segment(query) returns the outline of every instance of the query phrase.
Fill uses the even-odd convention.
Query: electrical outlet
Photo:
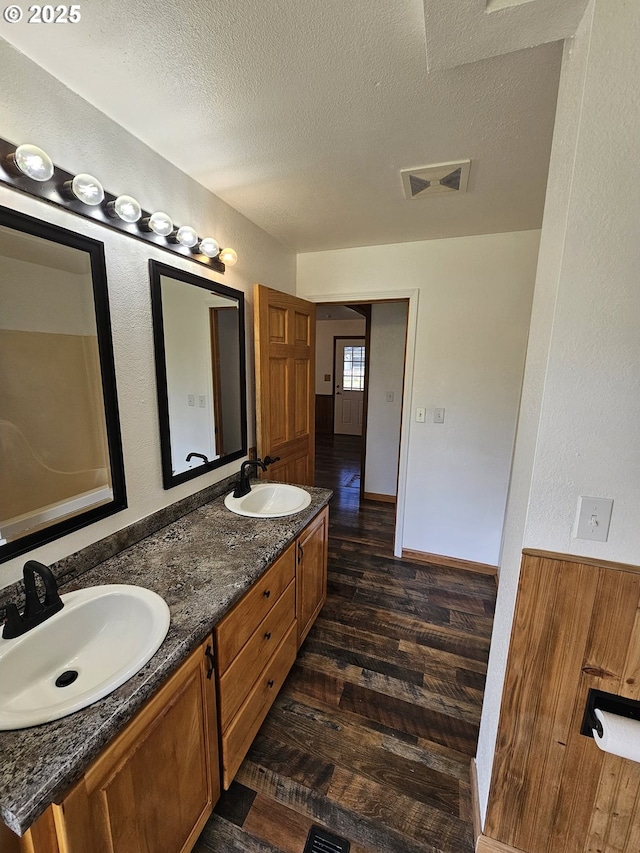
[[[607,541],[613,505],[613,499],[581,496],[579,499],[575,538],[586,539],[598,541]]]

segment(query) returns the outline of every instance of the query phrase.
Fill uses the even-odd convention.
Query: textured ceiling
[[[534,228],[541,223],[561,55],[560,42],[517,51],[512,38],[505,48],[511,52],[456,67],[428,69],[423,0],[325,0],[321,3],[301,0],[186,0],[156,0],[126,5],[120,0],[94,0],[82,4],[82,22],[66,26],[1,25],[0,34],[68,86],[289,247],[299,252]],[[400,169],[470,158],[469,192],[408,201],[404,198]],[[429,11],[466,7],[471,0],[424,0]],[[529,0],[531,8],[548,0]]]
[[[585,10],[588,0],[454,0],[448,3],[441,0],[424,0],[428,69],[448,68],[570,37],[574,34]]]

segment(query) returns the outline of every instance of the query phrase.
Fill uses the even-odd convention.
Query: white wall
[[[640,147],[640,114],[636,89],[640,73],[640,5],[623,0],[591,0],[576,38],[565,47],[532,323],[513,476],[501,564],[500,584],[477,757],[481,811],[485,813],[522,546],[637,564],[640,553],[638,510],[640,503],[640,371],[640,186],[633,176]],[[615,502],[608,542],[601,543],[571,538],[579,495],[611,497]]]
[[[396,496],[397,485],[403,384],[408,306],[407,302],[373,304],[371,314],[367,424],[364,489],[367,493]],[[393,392],[393,401],[387,401],[387,392]]]
[[[366,322],[364,316],[360,319],[348,320],[327,320],[317,319],[316,326],[316,394],[323,395],[332,395],[334,378],[333,374],[334,364],[334,337],[350,337],[365,336]],[[329,381],[324,379],[324,375],[330,375]]]
[[[50,563],[236,471],[236,462],[170,490],[162,488],[147,259],[151,258],[203,275],[244,291],[251,301],[251,285],[256,281],[287,292],[295,291],[295,256],[271,237],[139,141],[4,42],[0,41],[0,64],[3,76],[3,137],[15,143],[30,142],[43,146],[57,165],[71,172],[87,171],[96,175],[110,192],[134,194],[145,209],[165,209],[178,224],[191,223],[201,235],[209,233],[222,244],[234,247],[240,260],[223,275],[211,273],[203,267],[2,186],[0,186],[0,204],[104,241],[105,247],[129,509],[0,566],[0,586],[20,578],[22,567],[28,556]],[[248,390],[250,443],[254,440],[253,381],[250,373]],[[158,104],[158,109],[166,110],[170,120],[170,104]],[[253,363],[253,348],[248,346],[248,365]],[[253,327],[250,304],[246,328]]]
[[[0,293],[0,329],[74,335],[97,335],[92,282],[90,272],[78,273],[4,256],[1,247],[2,263]]]
[[[344,294],[345,299],[375,292],[387,297],[415,287],[419,292],[414,381],[411,389],[412,411],[418,406],[446,408],[446,421],[443,425],[410,423],[405,518],[402,547],[490,564],[498,561],[538,249],[539,231],[528,231],[311,253],[298,255],[297,295],[315,301],[326,301],[329,295]]]

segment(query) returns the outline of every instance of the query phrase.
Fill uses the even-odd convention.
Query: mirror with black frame
[[[151,260],[150,274],[163,479],[164,489],[170,488],[246,455],[247,451],[244,304],[244,293],[213,281]]]
[[[6,560],[126,508],[125,484],[103,243],[0,206],[0,561]]]

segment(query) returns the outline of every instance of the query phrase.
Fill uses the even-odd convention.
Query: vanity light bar
[[[149,212],[143,210],[135,198],[127,195],[115,196],[105,191],[99,180],[86,173],[71,174],[56,166],[44,151],[33,145],[15,145],[0,137],[0,182],[20,191],[134,237],[223,273],[225,269],[224,254],[229,252],[227,265],[232,265],[238,257],[232,249],[220,249],[219,244],[211,237],[199,238],[195,229],[188,225],[177,227],[167,214],[161,211]]]

